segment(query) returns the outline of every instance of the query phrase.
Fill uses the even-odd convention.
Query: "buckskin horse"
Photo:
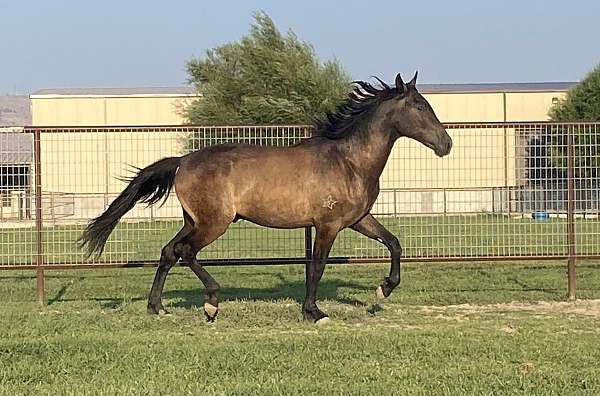
[[[376,290],[378,297],[386,298],[400,283],[400,261],[402,250],[398,239],[369,213],[379,194],[379,179],[396,140],[401,137],[412,138],[430,148],[440,157],[449,154],[453,142],[427,101],[416,89],[416,72],[411,82],[404,83],[399,73],[395,79],[395,87],[390,87],[378,78],[379,86],[357,80],[346,100],[323,118],[316,121],[313,136],[291,147],[272,147],[233,143],[207,147],[180,157],[164,158],[138,171],[121,194],[111,203],[106,211],[90,222],[80,238],[81,246],[87,248],[89,254],[101,254],[107,240],[120,218],[139,201],[151,205],[168,196],[173,186],[183,210],[184,226],[163,248],[148,300],[147,311],[153,314],[166,313],[161,298],[165,280],[170,269],[182,258],[205,286],[204,311],[208,321],[214,321],[217,314],[219,285],[196,258],[200,250],[224,234],[230,224],[241,219],[263,226],[283,229],[309,227],[316,229],[312,258],[306,265],[306,294],[302,310],[304,319],[317,323],[325,322],[329,317],[316,306],[316,292],[331,248],[338,233],[348,227],[385,245],[391,253],[390,273]]]

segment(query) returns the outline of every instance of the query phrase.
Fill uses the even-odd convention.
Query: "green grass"
[[[567,395],[600,395],[600,303],[596,300],[561,303],[565,295],[565,263],[536,263],[405,264],[402,285],[386,302],[377,305],[373,290],[388,270],[388,265],[329,266],[320,287],[321,308],[330,314],[333,322],[322,328],[301,321],[300,306],[305,291],[302,266],[210,267],[210,271],[222,285],[220,313],[216,324],[206,324],[198,307],[202,306],[202,289],[189,269],[176,267],[166,282],[164,301],[172,316],[156,317],[145,314],[146,296],[154,275],[151,268],[47,272],[47,307],[39,308],[35,302],[35,278],[33,272],[15,271],[0,272],[0,294],[3,304],[0,314],[0,394],[72,395],[178,394],[279,395],[319,394],[330,395],[442,395],[446,394]],[[600,299],[600,263],[581,262],[578,269],[578,288],[581,298]]]
[[[406,257],[454,256],[549,255],[565,255],[567,251],[566,220],[554,218],[548,221],[539,222],[529,219],[490,215],[453,216],[381,218],[382,222],[401,240]],[[245,221],[231,225],[224,236],[203,250],[201,258],[245,258],[302,257],[304,253],[304,230],[277,230],[256,226]],[[120,223],[110,238],[103,257],[108,261],[136,260],[157,260],[161,249],[180,228],[181,221],[154,221],[156,222]],[[45,263],[58,263],[81,262],[86,256],[78,247],[76,242],[84,227],[80,225],[46,227],[43,234],[45,258]],[[34,229],[17,228],[13,229],[3,229],[0,241],[0,264],[8,264],[15,261],[23,263],[35,263],[36,242]],[[377,257],[386,257],[388,253],[383,246],[351,230],[343,230],[332,250],[332,256]],[[600,254],[600,221],[594,220],[578,219],[576,224],[578,253]]]

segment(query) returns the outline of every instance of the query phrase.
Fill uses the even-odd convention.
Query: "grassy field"
[[[327,326],[319,327],[301,321],[300,305],[304,294],[303,267],[291,266],[210,268],[222,286],[221,311],[216,323],[207,325],[199,308],[202,304],[202,289],[193,274],[187,268],[174,268],[165,288],[165,303],[173,315],[158,317],[145,314],[146,296],[154,275],[151,268],[108,270],[48,271],[47,277],[48,306],[41,308],[35,304],[35,279],[32,272],[0,271],[0,394],[5,395],[124,395],[128,394],[193,395],[289,395],[312,394],[335,395],[467,395],[600,395],[600,263],[583,262],[578,267],[580,297],[588,299],[569,303],[562,302],[565,295],[565,263],[538,263],[405,264],[402,285],[386,302],[377,303],[373,291],[388,269],[387,265],[328,266],[320,288],[321,306],[333,319]]]
[[[406,257],[511,255],[563,255],[567,253],[566,220],[554,218],[544,222],[537,222],[530,219],[491,215],[475,215],[477,216],[389,217],[380,219],[390,230],[400,238]],[[203,251],[201,258],[303,257],[304,253],[304,230],[277,230],[259,227],[247,222],[242,222],[232,225],[222,237]],[[178,221],[120,223],[109,240],[103,256],[105,260],[157,260],[162,247],[179,229],[182,224]],[[58,263],[79,262],[85,259],[85,254],[78,247],[76,241],[83,229],[83,225],[65,225],[45,228],[43,235],[45,258],[45,263]],[[22,228],[2,230],[0,237],[0,264],[8,264],[15,261],[35,263],[35,230]],[[386,257],[388,253],[383,246],[351,230],[344,230],[337,239],[332,252],[332,256],[377,257]],[[600,222],[596,219],[589,220],[577,219],[577,252],[600,254]]]

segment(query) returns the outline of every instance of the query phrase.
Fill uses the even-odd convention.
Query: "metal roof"
[[[514,92],[560,92],[567,91],[576,85],[578,82],[527,82],[523,83],[479,83],[457,84],[417,84],[417,87],[421,93],[483,93]]]
[[[179,86],[177,87],[145,87],[123,88],[68,88],[46,89],[39,90],[31,94],[31,97],[42,96],[193,96],[197,95],[195,88],[187,86]]]
[[[23,164],[31,163],[33,160],[33,135],[29,133],[20,133],[17,128],[0,128],[0,164],[6,165]]]

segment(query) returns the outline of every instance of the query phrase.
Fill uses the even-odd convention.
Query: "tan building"
[[[152,88],[46,89],[30,94],[32,125],[49,126],[155,125],[177,125],[183,123],[182,108],[198,97],[192,87],[174,87],[172,88]],[[548,109],[565,95],[566,91],[576,83],[509,83],[487,84],[420,84],[419,88],[432,105],[442,122],[496,122],[543,121],[547,120]]]
[[[449,128],[455,145],[450,156],[440,160],[419,143],[403,139],[396,145],[381,180],[382,192],[375,211],[379,213],[477,213],[494,211],[495,190],[517,186],[521,176],[520,156],[524,145],[516,128],[471,128]],[[45,213],[55,221],[85,219],[97,215],[125,185],[115,177],[126,175],[127,165],[142,167],[162,157],[182,154],[185,137],[173,132],[60,132],[43,134],[42,143],[43,190],[46,194]],[[78,127],[176,125],[183,124],[182,108],[198,97],[190,87],[174,88],[41,90],[31,95],[32,124],[40,126],[74,126]],[[573,83],[529,83],[523,84],[423,84],[418,87],[431,104],[441,121],[448,123],[546,121],[549,108],[563,97]],[[171,198],[169,203],[150,215],[159,217],[180,217],[180,208]],[[149,217],[147,209],[138,208],[128,218]]]
[[[182,109],[198,96],[191,87],[174,87],[172,88],[107,88],[89,89],[85,88],[69,89],[46,89],[38,91],[30,95],[32,119],[32,125],[45,126],[100,126],[111,125],[116,126],[163,125],[177,125],[183,123]]]
[[[127,174],[132,166],[144,166],[162,157],[181,154],[180,135],[169,132],[61,132],[43,134],[41,144],[42,150],[43,190],[45,194],[44,205],[46,217],[55,221],[72,218],[83,219],[96,215],[125,185],[116,178]],[[199,96],[192,87],[168,87],[164,88],[106,88],[44,89],[30,95],[32,124],[38,126],[89,127],[116,126],[163,126],[180,125],[184,123],[183,109]],[[172,216],[179,216],[180,210],[172,211]],[[64,169],[68,169],[69,177],[65,177]],[[135,212],[129,216],[136,216]]]
[[[571,82],[559,82],[555,83],[506,83],[484,84],[425,84],[417,86],[431,104],[442,122],[504,122],[547,121],[550,107],[564,97],[567,91],[577,83]]]

